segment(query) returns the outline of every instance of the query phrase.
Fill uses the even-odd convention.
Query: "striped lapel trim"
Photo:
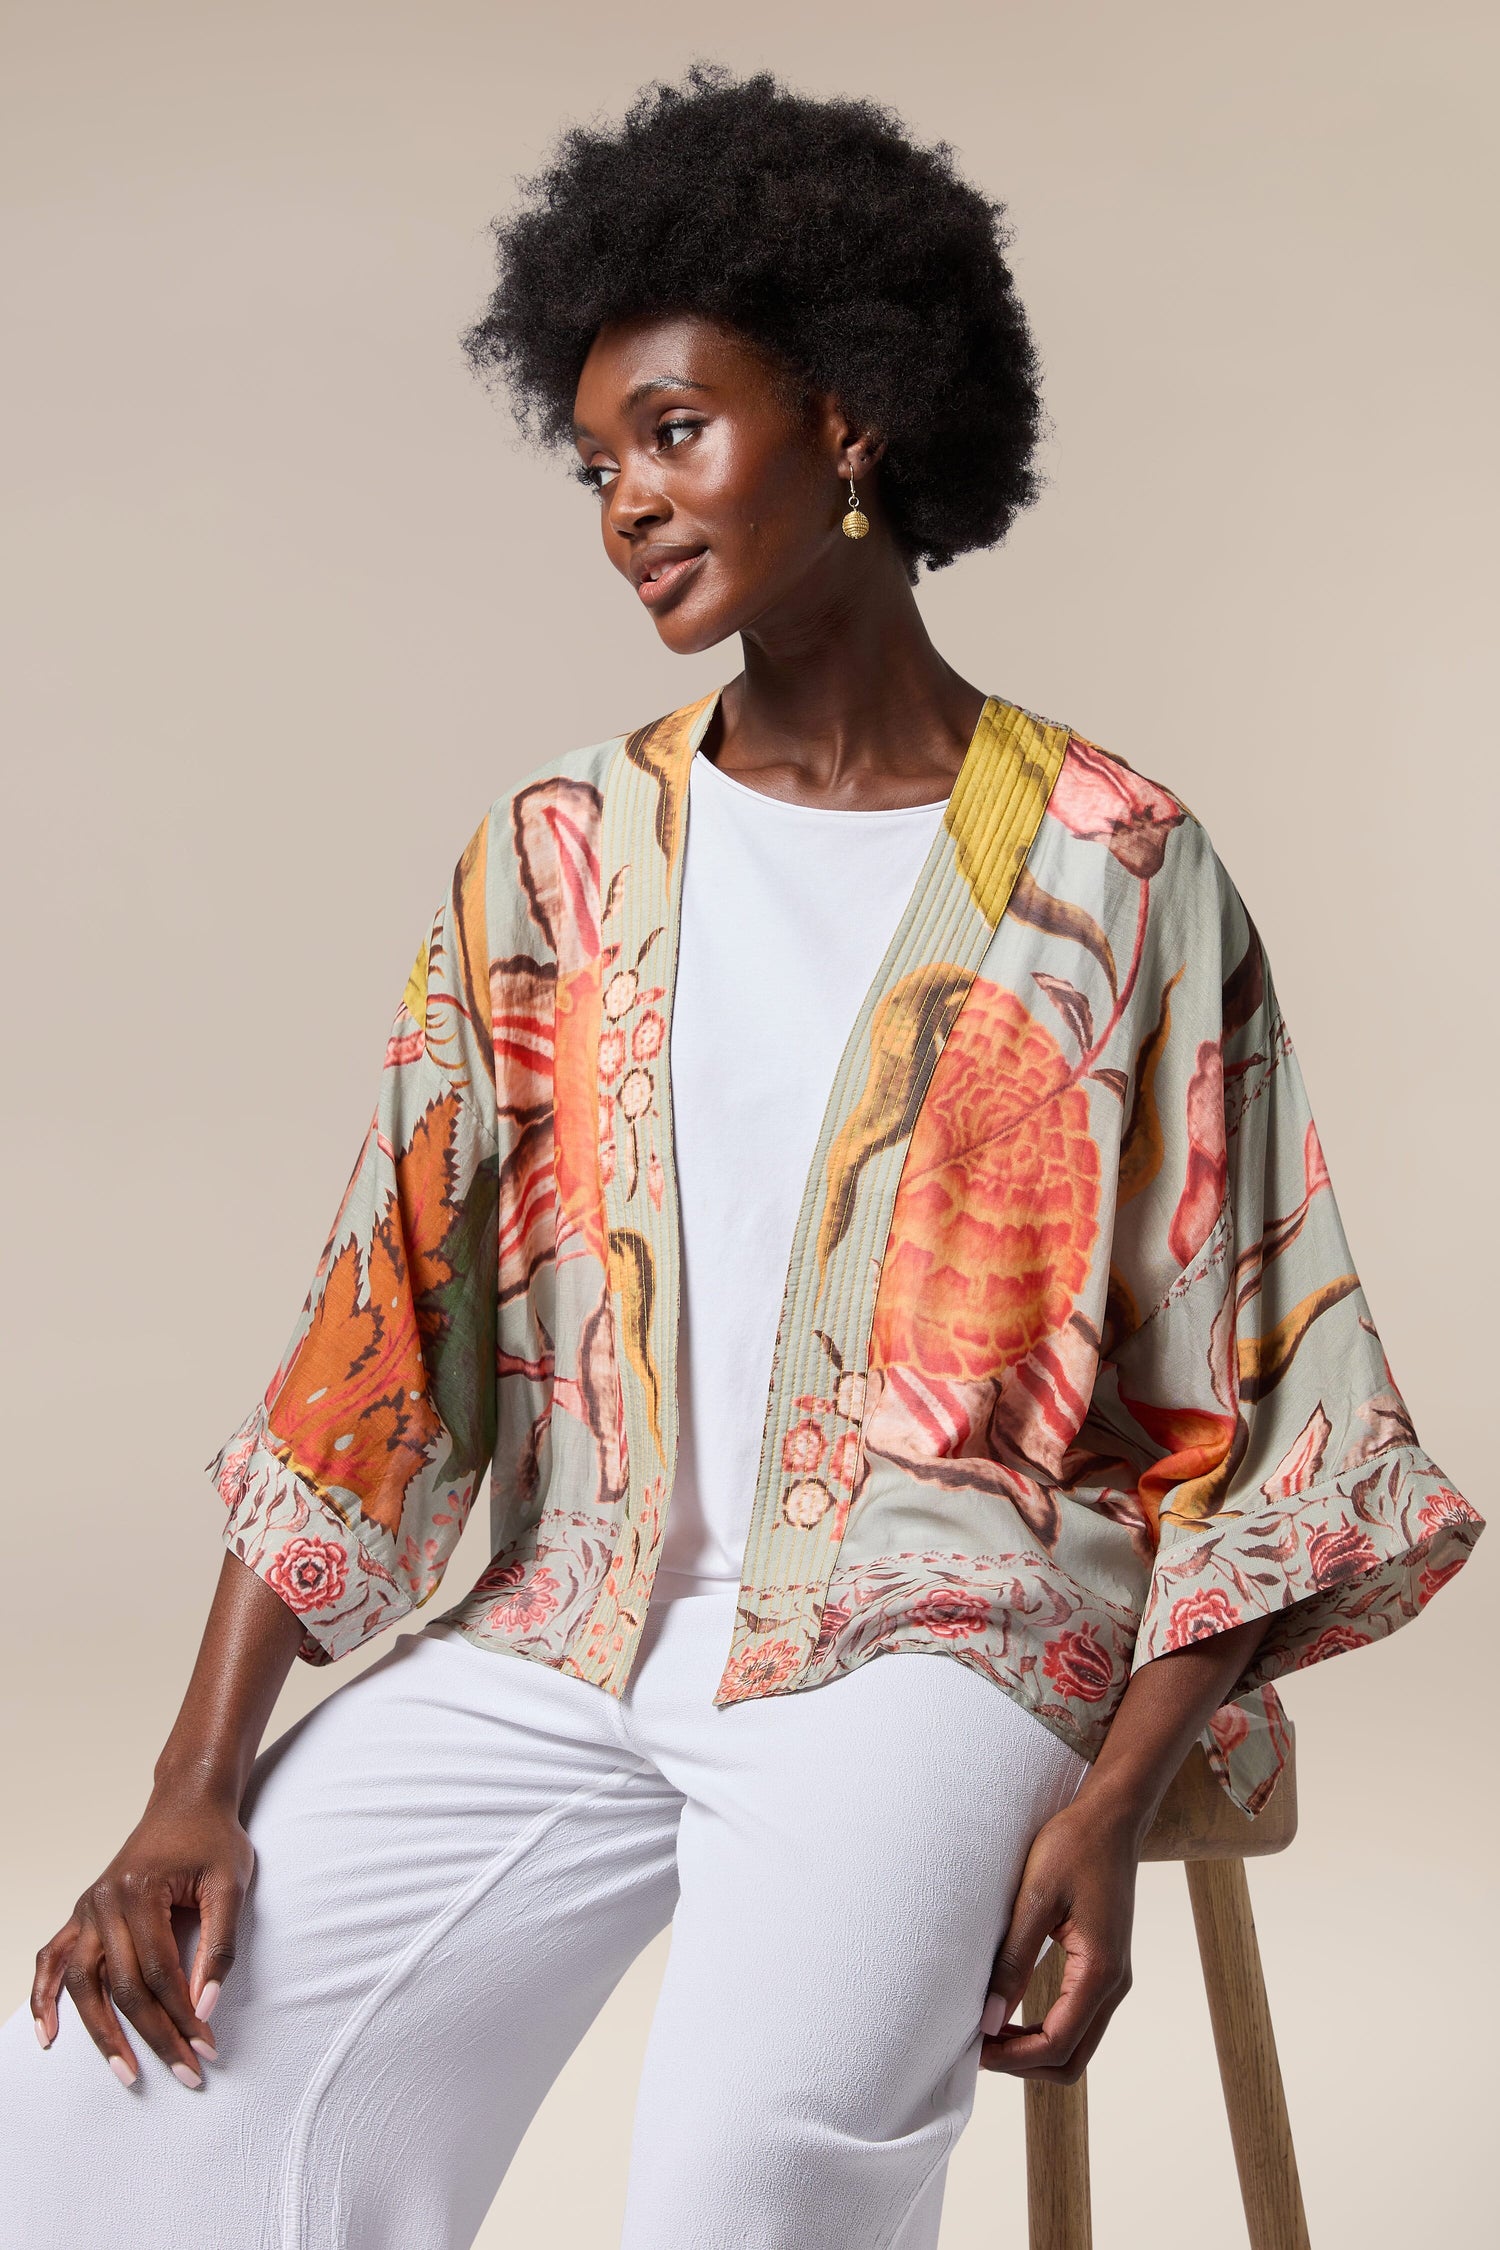
[[[1031,849],[1066,750],[1070,731],[991,697],[961,767],[943,823],[840,1059],[794,1237],[772,1375],[734,1639],[716,1701],[724,1704],[763,1690],[766,1670],[800,1669],[811,1654],[847,1511],[838,1504],[854,1482],[861,1447],[869,1344],[878,1281],[906,1150],[936,1064]]]
[[[778,1331],[734,1643],[717,1701],[753,1692],[773,1641],[780,1665],[809,1655],[838,1542],[837,1485],[820,1474],[832,1454],[847,1465],[858,1442],[875,1293],[905,1151],[937,1059],[1030,850],[1066,748],[1069,732],[992,697],[985,704],[924,866],[840,1058],[797,1222]],[[606,778],[602,828],[601,1116],[607,1108],[605,1204],[608,1274],[624,1408],[629,1480],[609,1576],[612,1631],[591,1636],[596,1655],[578,1661],[582,1674],[619,1694],[628,1679],[650,1595],[676,1460],[681,1257],[669,1068],[690,767],[719,703],[718,691],[623,739]]]

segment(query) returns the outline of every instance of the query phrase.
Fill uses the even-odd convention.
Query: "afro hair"
[[[463,345],[475,368],[505,380],[522,430],[547,444],[569,441],[577,381],[594,338],[607,323],[657,315],[694,313],[731,326],[767,352],[799,386],[823,392],[887,441],[880,474],[882,504],[912,574],[998,542],[1041,485],[1033,459],[1042,420],[1036,353],[1004,253],[1010,240],[1004,210],[959,177],[949,145],[918,146],[891,112],[867,100],[807,98],[764,71],[738,80],[719,65],[695,64],[678,87],[655,81],[640,90],[619,126],[570,129],[541,173],[523,183],[520,209],[495,223],[499,284]]]

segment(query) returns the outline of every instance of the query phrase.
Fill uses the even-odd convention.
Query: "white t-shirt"
[[[945,800],[893,810],[815,808],[787,803],[731,778],[701,753],[692,758],[670,1064],[683,1268],[679,1356],[679,1453],[656,1582],[659,1599],[740,1582],[752,1508],[776,1332],[798,1213],[839,1058],[940,827]]]

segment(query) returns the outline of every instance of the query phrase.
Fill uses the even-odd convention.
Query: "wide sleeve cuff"
[[[411,1596],[327,1498],[289,1469],[267,1442],[267,1409],[261,1402],[207,1466],[228,1509],[223,1536],[228,1549],[259,1576],[299,1618],[304,1634],[297,1655],[313,1665],[327,1664],[352,1651],[412,1608]]]
[[[1289,1757],[1293,1732],[1272,1680],[1384,1638],[1414,1617],[1466,1562],[1484,1522],[1420,1446],[1392,1445],[1332,1478],[1248,1513],[1213,1515],[1194,1530],[1176,1526],[1158,1556],[1134,1653],[1133,1670],[1165,1653],[1266,1615],[1272,1620],[1250,1667],[1211,1721],[1203,1739],[1213,1772],[1234,1802],[1252,1816],[1265,1806]]]
[[[1402,1443],[1387,1448],[1299,1492],[1245,1511],[1213,1514],[1194,1527],[1175,1526],[1157,1555],[1132,1667],[1262,1615],[1273,1620],[1236,1695],[1329,1657],[1382,1639],[1413,1618],[1463,1565],[1484,1525],[1479,1513],[1451,1487],[1438,1465],[1418,1446]]]

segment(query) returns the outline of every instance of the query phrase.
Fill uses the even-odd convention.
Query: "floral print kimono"
[[[972,1667],[1092,1759],[1135,1667],[1256,1616],[1273,1622],[1204,1740],[1215,1773],[1247,1814],[1266,1803],[1290,1741],[1273,1680],[1396,1630],[1463,1566],[1482,1521],[1419,1443],[1362,1296],[1262,944],[1204,829],[1176,795],[1064,728],[992,697],[984,708],[926,862],[840,1057],[797,1223],[770,1378],[751,1528],[717,1703],[813,1689],[879,1654],[938,1650]],[[494,1559],[447,1621],[478,1646],[551,1665],[619,1695],[631,1675],[670,1502],[676,1445],[680,1257],[668,1063],[689,776],[716,694],[625,737],[547,761],[495,804],[467,846],[414,965],[388,1043],[376,1110],[290,1344],[263,1397],[214,1463],[232,1549],[301,1616],[305,1658],[327,1663],[432,1598],[486,1472]]]

